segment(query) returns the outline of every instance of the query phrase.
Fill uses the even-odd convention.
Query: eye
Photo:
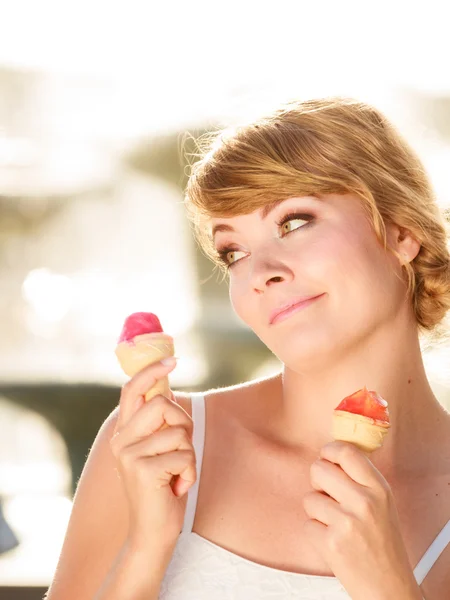
[[[283,217],[280,221],[276,223],[278,227],[282,228],[284,234],[287,234],[297,230],[308,226],[312,222],[314,218],[311,214],[299,213],[289,213]],[[219,261],[229,269],[241,259],[228,259],[229,254],[234,254],[241,252],[245,255],[245,252],[227,246],[217,250]],[[306,224],[291,229],[289,226],[292,221],[302,221]]]
[[[303,225],[300,227],[296,227],[292,229],[290,226],[293,221],[303,221],[307,223],[307,224],[311,222],[313,218],[313,216],[309,214],[297,213],[289,213],[282,218],[277,224],[280,228],[281,227],[284,234],[287,234],[298,229],[307,226]]]
[[[223,249],[219,249],[218,248],[217,253],[219,257],[219,261],[223,264],[228,268],[229,268],[239,260],[241,259],[234,260],[231,260],[227,257],[231,254],[235,254],[241,252],[245,254],[243,251],[236,250],[229,247],[224,247]]]

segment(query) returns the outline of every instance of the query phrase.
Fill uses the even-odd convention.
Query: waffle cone
[[[122,342],[117,345],[115,352],[122,369],[128,376],[132,377],[141,370],[149,365],[159,361],[164,358],[169,357],[174,355],[174,347],[173,338],[162,332],[160,333],[152,333],[140,335],[135,337],[132,342]],[[155,386],[148,391],[145,396],[145,400],[149,401],[155,396],[161,394],[170,399],[171,395],[168,378],[167,376],[158,381]]]
[[[382,445],[385,436],[389,428],[389,423],[382,424],[369,417],[345,411],[335,410],[333,416],[332,434],[335,440],[347,441],[352,443],[366,453],[371,453]]]

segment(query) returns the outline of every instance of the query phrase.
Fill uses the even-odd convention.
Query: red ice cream
[[[155,314],[147,312],[136,312],[128,316],[125,321],[122,330],[118,343],[126,341],[131,341],[135,336],[150,333],[164,332],[158,318]]]
[[[333,412],[333,418],[332,435],[335,440],[350,442],[366,453],[370,453],[381,446],[390,426],[390,422],[387,401],[374,391],[368,391],[365,385],[364,388],[343,399]]]
[[[367,390],[366,385],[364,388],[345,398],[341,402],[336,408],[335,410],[345,411],[371,418],[376,422],[385,423],[389,423],[388,403],[377,392]]]

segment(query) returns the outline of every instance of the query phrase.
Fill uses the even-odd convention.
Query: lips
[[[309,301],[318,298],[324,294],[319,294],[321,295],[313,296],[296,298],[282,305],[273,311],[270,316],[270,324],[273,324],[273,322],[278,319],[276,318],[283,313],[288,313],[289,309],[300,307],[298,305],[309,303]]]

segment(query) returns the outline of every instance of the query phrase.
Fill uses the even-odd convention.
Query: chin
[[[270,349],[273,354],[289,368],[295,371],[303,371],[309,367],[315,367],[329,363],[330,355],[338,353],[342,346],[337,339],[333,341],[334,335],[331,334],[330,329],[326,331],[315,324],[311,323],[311,327],[287,327],[281,334],[281,329],[276,335],[272,334],[269,340],[267,334],[264,338],[260,337],[261,341]]]

